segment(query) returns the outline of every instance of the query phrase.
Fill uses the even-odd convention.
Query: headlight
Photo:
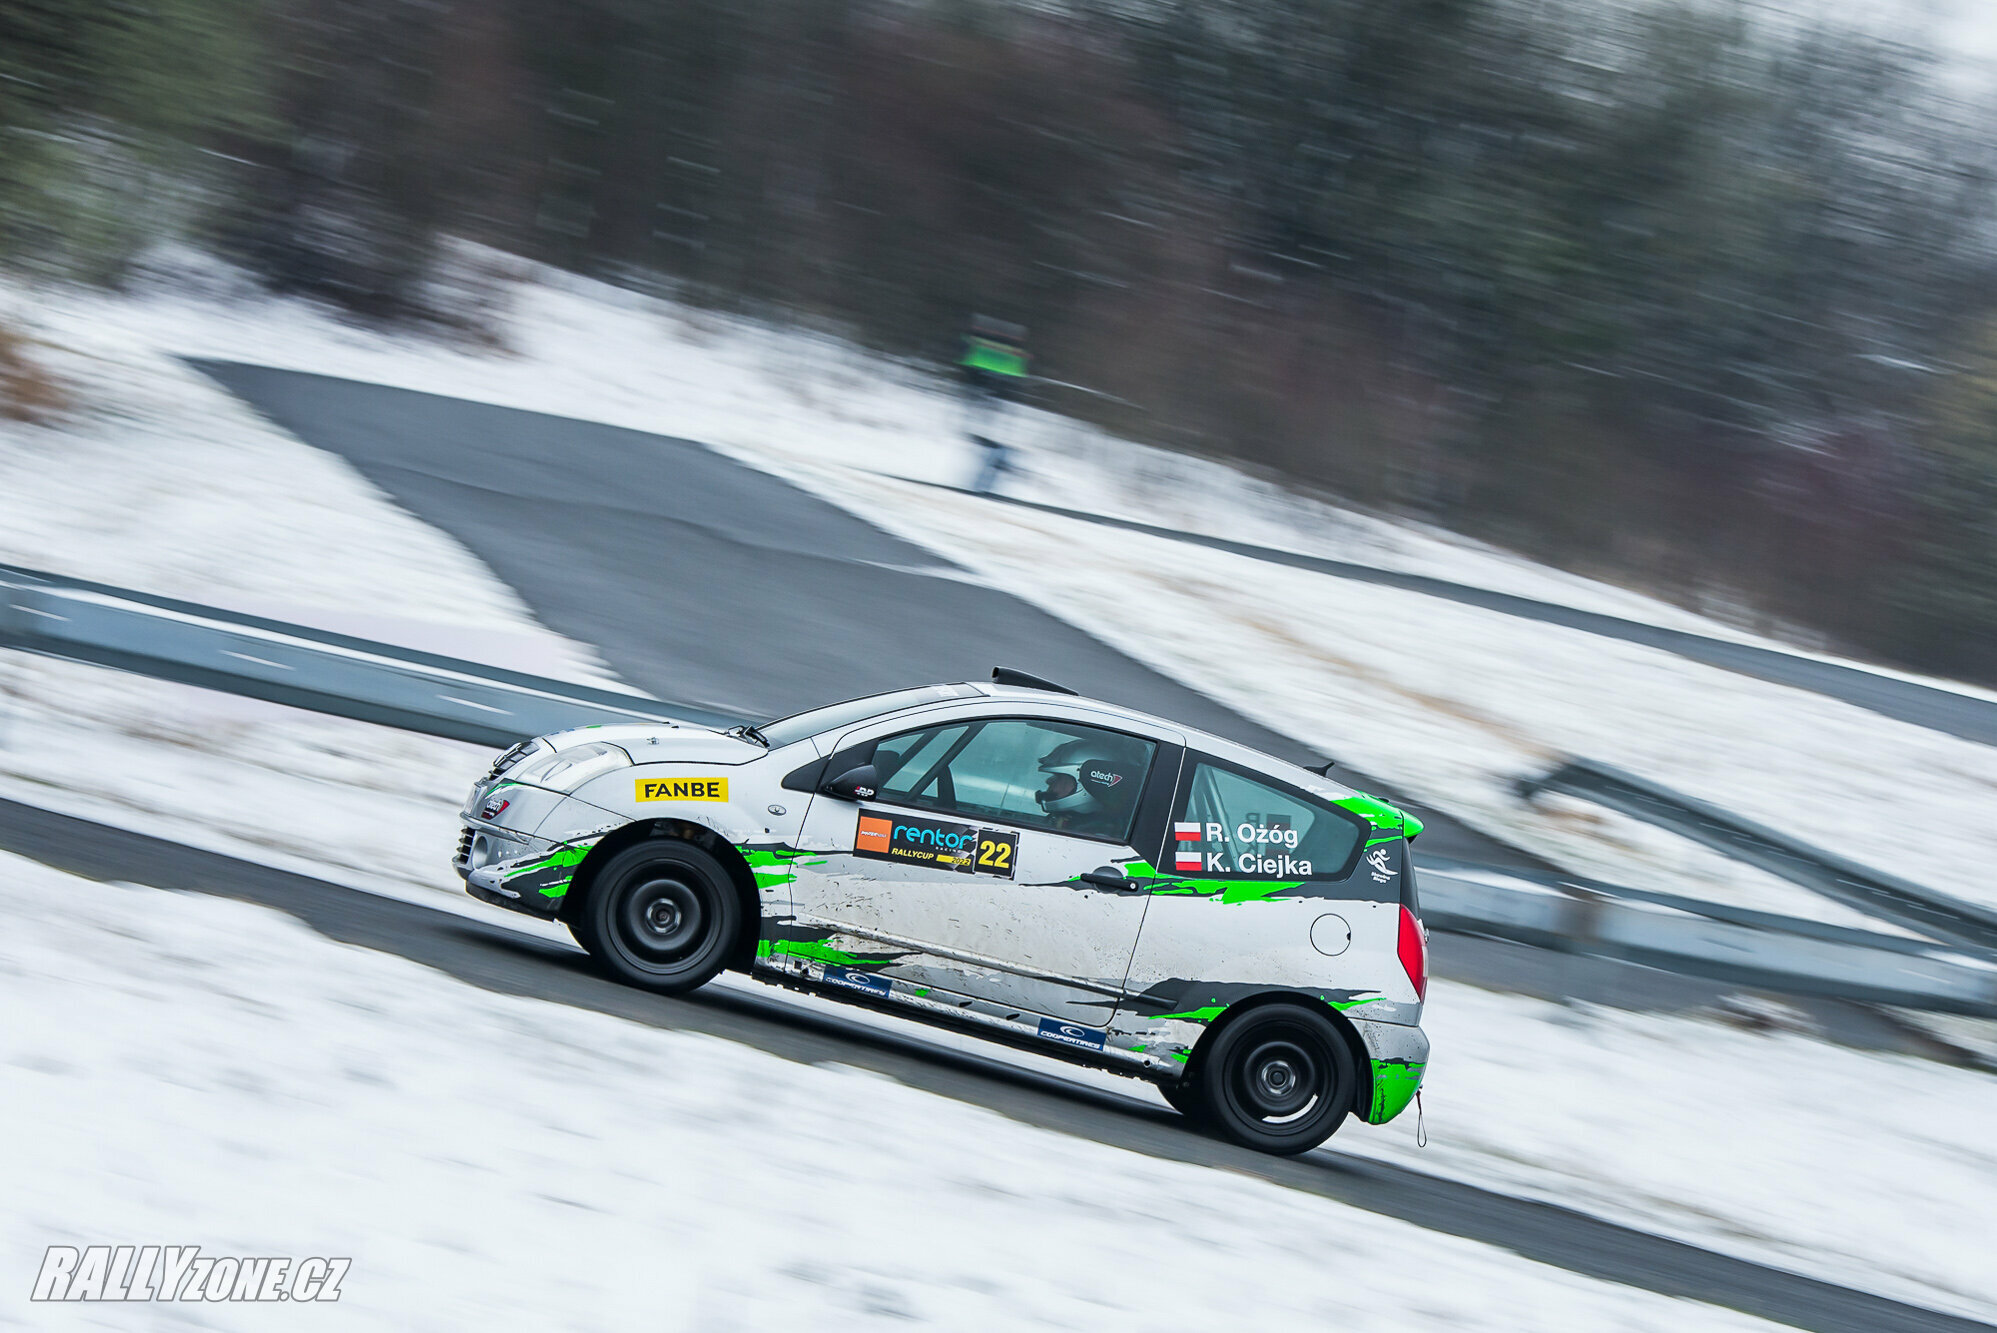
[[[622,748],[606,742],[592,742],[563,749],[529,763],[510,776],[510,780],[521,784],[569,793],[595,777],[620,767],[631,766],[632,760]]]

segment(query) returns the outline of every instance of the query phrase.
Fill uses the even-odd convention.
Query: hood
[[[606,742],[624,748],[635,764],[670,762],[739,766],[769,752],[756,743],[697,726],[642,723],[588,726],[550,734],[541,738],[538,745],[560,749],[592,742]]]

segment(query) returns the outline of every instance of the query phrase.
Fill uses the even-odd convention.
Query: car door
[[[1395,985],[1402,843],[1386,839],[1373,842],[1367,821],[1328,798],[1220,758],[1191,752],[1171,818],[1170,844],[1126,985],[1131,999],[1115,1025],[1118,1033],[1159,1049],[1188,1035],[1169,1026],[1148,1026],[1169,1017],[1204,1023],[1244,998],[1275,988],[1316,995],[1340,1010],[1374,1001]]]
[[[944,720],[864,741],[841,741],[842,762],[869,758],[877,771],[874,797],[851,802],[820,794],[813,796],[799,845],[812,854],[793,865],[796,926],[852,942],[837,952],[874,959],[870,973],[959,997],[965,1008],[1035,1029],[1050,1040],[1098,1048],[1122,988],[1147,902],[1142,882],[1123,880],[1121,866],[1156,859],[1183,746],[1177,739],[1135,734],[1063,718],[1011,716]]]

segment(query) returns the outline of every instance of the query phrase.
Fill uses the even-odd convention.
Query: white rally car
[[[1155,1082],[1175,1108],[1241,1143],[1270,1152],[1299,1153],[1323,1141],[1351,1113],[1380,1124],[1400,1113],[1417,1091],[1429,1054],[1421,1018],[1428,960],[1408,845],[1422,826],[1391,806],[1248,748],[1000,668],[989,682],[936,685],[871,696],[728,732],[665,723],[587,727],[526,742],[505,753],[471,793],[455,865],[473,895],[486,902],[562,922],[610,975],[668,994],[700,986],[725,968],[993,1036]]]

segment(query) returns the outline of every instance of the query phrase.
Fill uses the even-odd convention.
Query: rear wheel
[[[742,906],[727,871],[713,856],[687,843],[660,840],[639,844],[617,854],[595,875],[588,896],[570,925],[571,932],[603,969],[619,981],[663,993],[683,993],[704,984],[722,970],[741,928]]]
[[[1221,1030],[1203,1055],[1197,1077],[1207,1124],[1238,1143],[1265,1152],[1288,1155],[1305,1152],[1323,1142],[1340,1125],[1352,1105],[1356,1088],[1355,1062],[1344,1037],[1329,1017],[1292,1004],[1270,1004],[1245,1012]]]
[[[1190,1075],[1177,1083],[1157,1085],[1160,1093],[1169,1104],[1184,1117],[1196,1126],[1205,1123],[1206,1110],[1196,1078]]]

